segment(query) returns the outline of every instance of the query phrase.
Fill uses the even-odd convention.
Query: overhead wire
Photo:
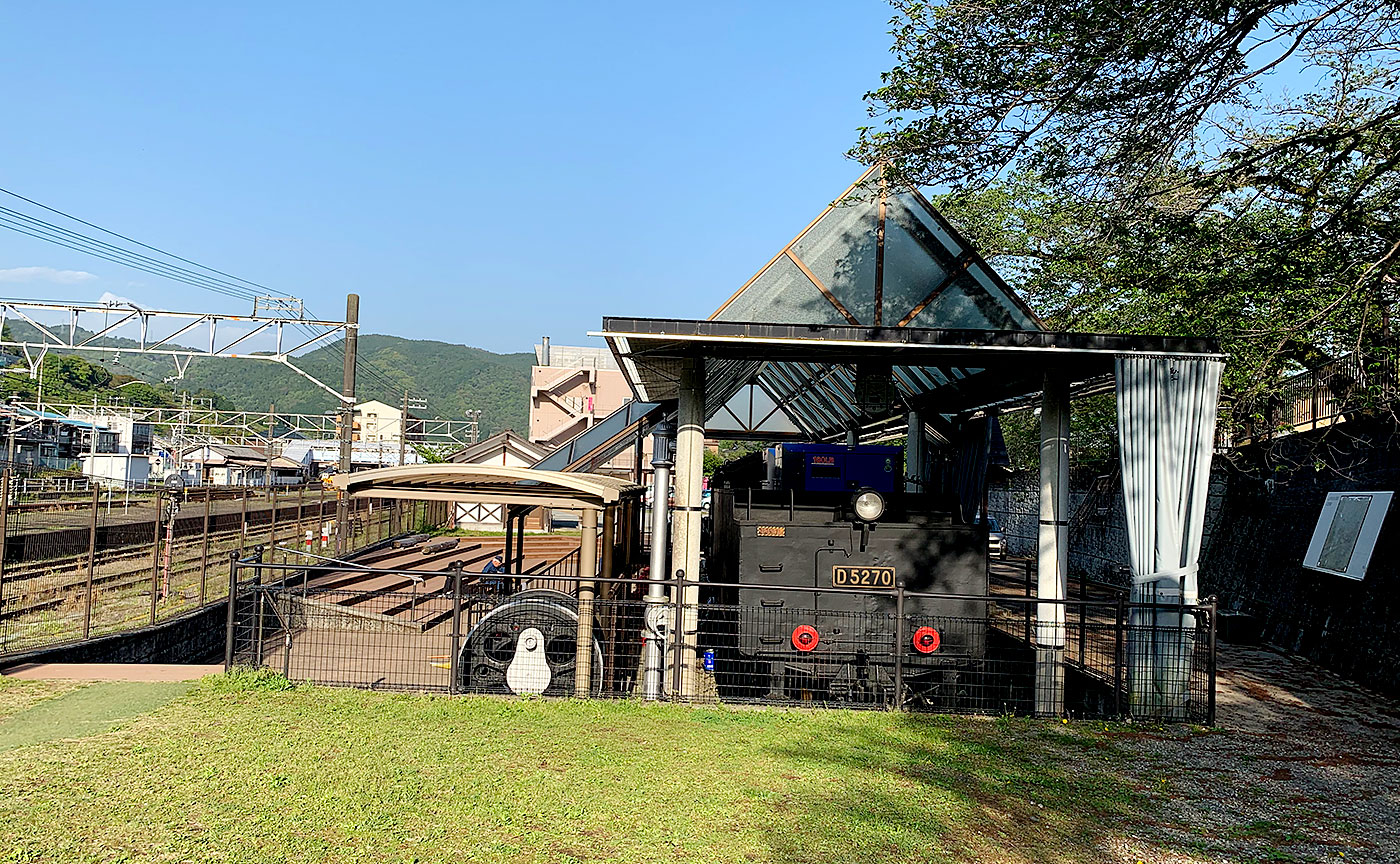
[[[215,275],[210,276],[142,254],[0,205],[0,226],[24,235],[154,275],[237,299],[252,301],[261,296],[250,288],[276,293],[270,287],[197,262],[72,215],[0,186],[0,192],[103,233]],[[396,393],[403,388],[370,358],[357,355],[356,371],[384,390]],[[344,341],[322,346],[343,365]],[[309,336],[317,332],[309,325],[299,323],[297,318],[286,319]],[[311,310],[303,305],[303,311],[315,318]]]

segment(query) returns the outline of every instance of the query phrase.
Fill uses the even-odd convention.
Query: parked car
[[[988,540],[988,556],[1003,560],[1006,558],[1006,547],[1004,534],[996,517],[988,517],[987,522],[989,531]]]

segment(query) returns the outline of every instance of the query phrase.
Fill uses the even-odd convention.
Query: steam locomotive
[[[987,596],[987,532],[983,526],[964,523],[956,501],[943,496],[903,492],[902,447],[811,445],[781,445],[766,455],[763,488],[755,488],[752,466],[740,466],[719,476],[730,487],[713,492],[711,553],[707,561],[709,620],[702,616],[701,641],[716,642],[716,678],[721,697],[876,703],[892,699],[897,651],[901,656],[906,694],[924,700],[953,700],[968,683],[964,673],[979,667],[986,653],[986,600],[910,596],[903,599],[904,628],[898,627],[896,585],[916,594]]]
[[[894,698],[897,654],[906,698],[946,705],[962,696],[985,660],[987,604],[987,590],[987,529],[964,519],[954,497],[904,492],[902,447],[789,444],[728,464],[717,473],[702,542],[708,550],[703,563],[697,653],[713,652],[715,689],[719,698],[883,704]],[[464,689],[572,694],[578,601],[559,592],[525,592],[499,605],[467,635],[459,665]],[[627,634],[595,629],[594,693],[602,688],[603,648],[629,642]],[[896,585],[911,593],[961,597],[904,597],[900,627]],[[522,689],[526,667],[543,670]],[[631,644],[640,644],[640,616],[634,622]]]

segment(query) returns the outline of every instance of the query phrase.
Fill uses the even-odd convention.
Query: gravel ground
[[[1265,861],[1400,862],[1400,704],[1356,686],[1306,661],[1268,650],[1221,645],[1219,658],[1217,730],[1185,730],[1179,727],[1110,732],[1124,753],[1123,770],[1162,804],[1158,820],[1134,828],[1116,852],[1129,862],[1250,862]]]

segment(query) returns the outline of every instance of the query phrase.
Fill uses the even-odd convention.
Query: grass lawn
[[[0,752],[0,861],[646,862],[669,861],[764,862],[1073,862],[1138,860],[1123,844],[1123,828],[1152,808],[1154,790],[1119,778],[1120,755],[1099,724],[923,717],[871,712],[698,709],[626,703],[450,698],[287,686],[274,676],[212,677],[145,713],[114,720],[115,729],[37,741]],[[1,728],[81,692],[0,679]]]

